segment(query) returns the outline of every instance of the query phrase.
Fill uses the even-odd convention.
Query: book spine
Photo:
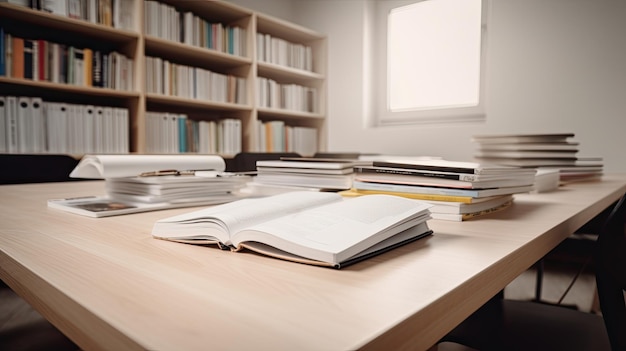
[[[401,164],[392,162],[378,161],[373,161],[373,167],[403,168],[417,170],[424,170],[445,172],[456,173],[462,173],[477,174],[476,170],[470,168],[452,167],[446,167],[426,165],[416,164]]]
[[[13,37],[12,41],[13,43],[13,66],[12,77],[17,78],[24,78],[24,39],[17,37]]]
[[[428,172],[424,171],[419,171],[407,169],[396,168],[378,167],[372,167],[358,166],[354,169],[355,173],[366,174],[391,174],[413,176],[428,177],[444,179],[455,180],[461,180],[462,176],[458,174]]]
[[[8,151],[8,147],[7,146],[8,140],[6,128],[8,124],[6,120],[7,119],[6,112],[6,100],[4,96],[0,96],[0,153],[4,153]]]
[[[18,130],[17,107],[17,97],[13,96],[6,96],[6,106],[5,115],[7,126],[6,125],[7,139],[7,151],[10,153],[14,153],[18,152],[19,148],[19,134]]]
[[[501,211],[511,206],[511,205],[513,201],[509,201],[501,205],[491,208],[475,212],[469,213],[461,214],[461,217],[462,221],[469,220],[478,217],[497,212]]]
[[[6,45],[4,28],[0,25],[0,76],[6,76],[6,50],[5,45]]]
[[[358,189],[373,190],[383,190],[390,191],[414,193],[436,195],[466,196],[469,197],[479,197],[480,193],[477,191],[465,189],[459,189],[443,188],[403,185],[389,184],[385,183],[363,182],[354,180],[354,187]]]
[[[37,67],[37,72],[36,79],[42,81],[47,81],[47,72],[46,68],[47,64],[47,42],[44,40],[37,40],[36,43],[37,63],[36,61]]]

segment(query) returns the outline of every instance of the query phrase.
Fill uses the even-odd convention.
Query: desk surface
[[[626,190],[626,174],[607,176],[601,181],[567,185],[552,193],[518,195],[512,208],[474,221],[462,222],[428,221],[435,235],[341,270],[336,270],[286,262],[249,253],[234,253],[213,248],[168,242],[151,238],[151,227],[155,220],[191,210],[180,209],[96,219],[46,208],[46,199],[103,194],[103,182],[82,182],[0,186],[0,277],[82,348],[178,350],[310,349],[314,350],[381,349],[426,349],[570,234],[620,197]]]

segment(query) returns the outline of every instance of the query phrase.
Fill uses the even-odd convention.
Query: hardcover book
[[[216,245],[221,248],[236,251],[248,250],[273,257],[303,263],[339,268],[432,234],[426,222],[430,217],[429,204],[394,196],[376,195],[345,199],[338,193],[298,191],[262,198],[241,200],[159,220],[154,225],[152,232],[154,238],[184,243]]]

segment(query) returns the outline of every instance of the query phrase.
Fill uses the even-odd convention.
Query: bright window
[[[447,121],[484,119],[484,102],[486,14],[484,0],[426,0],[422,1],[379,1],[379,13],[384,13],[384,28],[386,28],[386,48],[378,66],[382,74],[380,88],[385,90],[378,93],[379,121],[380,125],[432,121]]]

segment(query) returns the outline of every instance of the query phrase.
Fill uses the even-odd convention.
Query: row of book
[[[217,120],[194,120],[183,114],[156,112],[146,112],[146,149],[148,153],[176,154],[181,153],[220,154],[233,155],[242,151],[242,124],[240,119],[224,118]]]
[[[269,121],[259,121],[257,123],[257,139],[258,143],[256,149],[259,152],[292,152],[297,153],[303,156],[312,156],[317,150],[317,129],[309,127],[287,125],[284,121],[279,120]]]
[[[74,104],[44,101],[39,97],[11,96],[0,96],[0,153],[44,153],[67,154],[96,153],[129,153],[129,117],[127,109],[117,107]]]
[[[258,77],[257,82],[257,103],[259,107],[284,109],[293,111],[308,112],[313,113],[317,112],[317,90],[314,88],[293,84],[282,84],[272,79],[263,77]]]
[[[496,164],[526,168],[534,168],[540,171],[552,171],[557,172],[561,183],[583,180],[596,179],[603,175],[603,161],[601,157],[580,157],[580,143],[574,139],[575,133],[568,132],[566,133],[538,134],[498,134],[473,136],[472,140],[476,143],[477,147],[475,154],[475,159],[480,162],[487,162]]]
[[[34,9],[61,16],[87,21],[91,23],[108,26],[116,28],[132,30],[135,29],[133,13],[136,13],[133,0],[4,0],[13,4]]]
[[[312,47],[302,44],[290,42],[281,38],[273,37],[271,34],[257,33],[256,37],[257,59],[261,62],[265,62],[294,68],[309,71],[313,71],[313,62]]]
[[[436,219],[455,221],[469,220],[508,208],[513,202],[514,194],[531,192],[534,187],[536,170],[514,167],[489,165],[471,162],[461,162],[427,158],[405,158],[343,159],[331,158],[307,157],[257,161],[257,175],[249,185],[250,192],[258,194],[305,189],[316,191],[338,191],[346,197],[353,197],[377,194],[393,195],[428,202],[432,217]]]
[[[202,18],[191,12],[187,11],[180,11],[170,5],[156,1],[146,0],[144,3],[144,30],[146,34],[168,40],[179,42],[190,45],[211,49],[238,56],[245,56],[247,51],[246,44],[246,31],[243,27],[226,25],[220,23],[214,23]]]
[[[145,57],[146,79],[146,92],[151,93],[195,99],[242,104],[246,104],[247,100],[246,87],[246,79],[244,78],[215,72],[201,68],[176,64],[158,57]]]
[[[133,90],[133,60],[117,52],[106,52],[56,43],[45,40],[24,38],[7,33],[0,26],[0,76],[38,81],[43,81],[84,86],[108,88],[122,90]]]

